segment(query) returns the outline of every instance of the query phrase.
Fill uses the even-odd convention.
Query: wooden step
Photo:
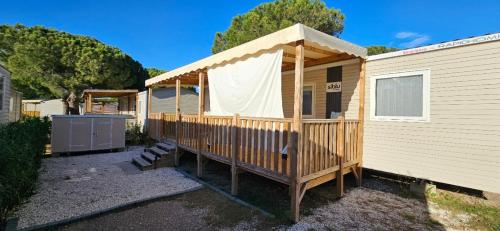
[[[141,156],[142,158],[150,163],[153,163],[157,157],[156,155],[152,154],[149,152],[144,152],[146,153],[142,153]]]
[[[149,150],[150,152],[151,153],[159,157],[160,159],[163,156],[168,154],[169,152],[163,150],[157,147],[153,147]]]
[[[132,162],[143,171],[153,169],[153,167],[152,163],[147,162],[146,160],[139,156],[138,157],[134,157]]]
[[[156,146],[157,147],[165,151],[169,152],[175,150],[175,145],[174,145],[170,143],[157,143]]]

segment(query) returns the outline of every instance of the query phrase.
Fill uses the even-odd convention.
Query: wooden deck
[[[298,201],[300,202],[306,190],[331,180],[337,179],[337,191],[340,197],[343,192],[343,176],[352,172],[357,179],[357,183],[361,184],[361,150],[358,146],[359,138],[359,124],[357,120],[305,119],[301,122],[302,134],[298,138],[298,146],[297,166],[293,166],[288,149],[292,141],[292,119],[257,118],[234,116],[216,116],[180,115],[161,113],[151,113],[148,122],[149,133],[151,137],[160,140],[169,138],[175,139],[178,147],[198,155],[198,176],[202,176],[203,172],[201,161],[203,157],[230,165],[232,170],[232,193],[237,195],[237,178],[238,170],[244,170],[291,186],[295,167],[300,191]]]

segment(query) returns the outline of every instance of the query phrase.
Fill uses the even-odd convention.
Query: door
[[[69,144],[69,152],[82,151],[86,151],[90,150],[91,146],[91,142],[92,126],[92,118],[70,118],[69,139],[70,137]]]
[[[92,131],[93,129],[92,138],[92,150],[96,150],[109,149],[111,148],[112,140],[112,119],[110,118],[93,118]]]
[[[338,66],[336,67],[332,67],[327,69],[327,75],[326,98],[326,118],[335,118],[339,116],[342,110],[341,104],[342,102],[342,66]]]

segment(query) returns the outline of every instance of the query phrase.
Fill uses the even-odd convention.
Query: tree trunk
[[[79,115],[79,106],[78,99],[74,91],[71,91],[69,96],[68,97],[66,101],[68,105],[68,111],[70,115]]]

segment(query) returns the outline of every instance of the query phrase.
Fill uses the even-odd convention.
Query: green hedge
[[[38,118],[26,118],[21,121],[7,124],[0,125],[0,231],[10,212],[27,197],[31,195],[35,187],[42,156],[45,150],[45,146],[49,141],[49,135],[51,124],[47,118],[42,119]]]

